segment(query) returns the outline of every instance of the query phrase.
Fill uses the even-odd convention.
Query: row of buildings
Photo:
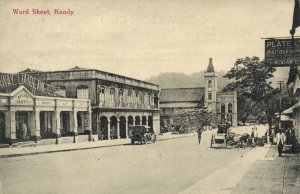
[[[46,72],[26,70],[17,74],[0,73],[0,143],[11,143],[30,140],[38,141],[42,139],[60,139],[64,137],[74,137],[74,142],[83,139],[111,139],[128,138],[130,125],[148,125],[154,129],[155,133],[160,133],[160,125],[172,124],[174,109],[207,106],[210,112],[215,113],[220,123],[228,119],[235,126],[237,122],[237,102],[235,93],[222,93],[217,91],[217,75],[214,70],[211,58],[204,78],[206,85],[201,88],[184,88],[160,89],[158,85],[128,77],[94,69],[88,69],[76,67],[65,71],[50,71]]]

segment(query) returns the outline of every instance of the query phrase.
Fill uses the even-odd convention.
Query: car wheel
[[[131,143],[133,146],[134,144],[134,140],[132,138]]]
[[[145,138],[144,139],[144,144],[147,144],[147,140],[149,139]]]
[[[156,136],[154,136],[153,138],[153,142],[154,144],[156,140]]]

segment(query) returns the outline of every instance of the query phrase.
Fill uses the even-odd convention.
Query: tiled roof
[[[203,97],[204,99],[205,88],[203,87],[199,88],[178,88],[162,89],[161,91],[160,98],[160,102],[200,102]]]

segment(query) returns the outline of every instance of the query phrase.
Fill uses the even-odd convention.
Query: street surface
[[[0,176],[2,192],[15,194],[20,193],[178,193],[183,191],[197,183],[214,172],[244,156],[251,149],[209,149],[211,133],[207,133],[203,133],[201,145],[199,145],[196,136],[175,139],[157,142],[154,144],[150,143],[146,145],[126,145],[113,147],[46,154],[0,159]]]

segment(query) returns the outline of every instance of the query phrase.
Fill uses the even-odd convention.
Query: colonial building
[[[181,108],[194,108],[198,107],[207,106],[208,112],[215,115],[218,123],[224,123],[225,120],[231,122],[233,126],[237,126],[237,96],[236,92],[222,92],[218,91],[217,84],[217,75],[214,69],[213,63],[210,57],[208,66],[204,76],[205,82],[205,86],[197,88],[183,88],[161,89],[160,101],[161,115],[161,125],[165,126],[173,124],[173,120],[176,113],[176,109]],[[217,123],[212,123],[213,126]]]
[[[174,120],[176,113],[176,109],[181,108],[189,108],[200,107],[204,105],[204,97],[205,89],[204,87],[202,88],[179,88],[161,89],[160,102],[161,114],[160,112],[161,124],[163,126],[167,126],[172,124]]]
[[[52,139],[52,141],[58,143],[64,141],[68,141],[66,137],[71,136],[71,141],[74,142],[79,141],[78,133],[88,140],[90,138],[91,124],[91,107],[89,99],[77,99],[58,97],[55,93],[55,89],[49,85],[44,83],[37,79],[26,74],[8,74],[0,73],[0,144],[5,143],[13,144],[13,143],[32,140],[37,142],[43,139]]]
[[[90,99],[91,103],[92,119],[92,134],[98,138],[102,139],[123,138],[127,138],[129,133],[128,130],[130,125],[147,125],[152,126],[155,132],[159,132],[160,117],[159,116],[159,86],[154,84],[124,76],[93,69],[85,69],[76,67],[72,69],[63,71],[35,72],[26,72],[29,74],[40,80],[44,81],[57,88],[57,94],[64,97],[83,99]]]

